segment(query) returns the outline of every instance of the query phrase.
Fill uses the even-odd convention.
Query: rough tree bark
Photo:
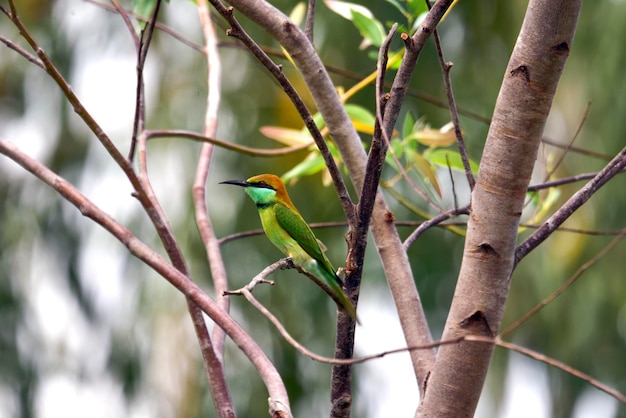
[[[473,193],[462,265],[455,293],[442,339],[452,339],[469,335],[495,337],[500,327],[512,273],[519,220],[544,127],[561,74],[568,56],[582,3],[582,0],[530,0],[524,22],[504,77],[480,165],[480,170]],[[426,388],[426,394],[416,413],[416,417],[468,417],[474,414],[493,352],[493,344],[466,341],[459,344],[440,347],[435,366]]]

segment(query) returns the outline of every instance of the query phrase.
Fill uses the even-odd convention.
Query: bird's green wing
[[[274,207],[276,218],[281,227],[288,232],[291,237],[313,258],[330,271],[334,273],[332,266],[320,247],[318,240],[308,225],[298,213],[278,202]]]
[[[306,263],[305,269],[313,280],[342,307],[347,311],[352,318],[359,322],[354,306],[342,289],[342,283],[334,271],[333,267],[320,246],[319,242],[308,225],[297,212],[280,203],[274,204],[274,212],[278,223],[302,248],[316,263],[311,260]]]

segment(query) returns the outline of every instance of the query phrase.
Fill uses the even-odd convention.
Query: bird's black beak
[[[247,181],[243,180],[226,180],[228,181],[223,181],[218,184],[228,184],[235,185],[243,187],[247,187],[250,185]]]

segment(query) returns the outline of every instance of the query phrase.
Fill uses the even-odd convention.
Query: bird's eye
[[[264,181],[261,181],[257,184],[261,187],[266,187],[267,185],[268,184]]]

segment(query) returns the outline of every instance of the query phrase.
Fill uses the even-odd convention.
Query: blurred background
[[[0,417],[215,417],[196,340],[183,297],[161,277],[128,254],[124,247],[51,190],[4,156],[0,160]],[[0,135],[74,184],[93,201],[159,252],[164,253],[152,226],[134,198],[129,183],[43,71],[3,45],[0,49]],[[585,119],[574,145],[596,154],[569,151],[555,173],[558,178],[599,170],[623,146],[626,127],[625,36],[626,1],[609,0],[584,4],[573,46],[544,135],[551,141],[567,145]],[[68,80],[85,105],[125,155],[128,151],[134,114],[135,58],[133,43],[120,17],[86,1],[22,0],[17,5],[22,20]],[[626,284],[624,268],[625,244],[619,244],[556,300],[509,336],[509,340],[564,362],[626,393]],[[489,119],[527,4],[519,1],[460,2],[439,29],[445,56],[455,64],[451,74],[458,106]],[[626,407],[577,378],[524,357],[497,349],[476,417],[626,417]],[[286,98],[264,69],[226,37],[222,26],[223,93],[218,136],[222,139],[263,149],[279,146],[259,132],[261,126],[274,125],[298,129],[303,126]],[[206,66],[203,54],[158,31],[146,66],[148,128],[202,130],[206,97]],[[191,189],[200,144],[181,139],[155,139],[150,145],[150,177],[198,284],[211,293],[211,281],[204,251],[194,222]],[[509,325],[560,286],[614,237],[558,232],[521,263],[514,276],[504,324]],[[232,298],[233,315],[263,347],[285,378],[295,417],[315,417],[328,415],[330,368],[303,357],[285,343],[270,323],[243,300]],[[276,287],[258,287],[254,294],[276,314],[297,340],[319,354],[333,356],[335,311],[331,301],[310,282],[291,270],[275,273]],[[269,171],[281,175],[302,161],[307,151],[280,158],[255,158],[220,149],[216,150],[207,187],[209,212],[219,237],[261,227],[255,208],[240,189],[221,186],[216,183]],[[409,250],[415,278],[435,339],[441,335],[461,261],[464,237],[443,229],[430,229]],[[419,399],[408,355],[398,354],[355,367],[353,417],[412,416]],[[370,244],[359,306],[362,326],[357,329],[357,356],[404,346],[404,342],[377,255]],[[364,76],[375,70],[372,49],[360,50],[361,37],[352,24],[319,3],[314,40],[325,63]],[[225,358],[230,387],[239,416],[266,416],[268,395],[254,368],[230,341]],[[619,175],[567,222],[566,227],[602,231],[624,228],[626,180]],[[262,235],[228,242],[222,248],[231,287],[240,287],[264,267],[282,257]],[[309,223],[343,220],[333,187],[323,187],[319,173],[288,185],[292,198]],[[163,4],[161,21],[192,41],[203,44],[194,2],[174,0]],[[421,93],[444,100],[442,77],[431,41],[422,54],[411,87]],[[406,99],[405,111],[437,128],[450,121],[448,110],[412,95]],[[489,126],[483,119],[460,117],[471,157],[478,162]],[[336,267],[345,259],[344,227],[316,229]],[[398,10],[386,2],[362,2],[384,23],[404,21]],[[537,161],[537,182],[563,153],[562,149],[544,144]],[[238,15],[245,28],[261,45],[278,48],[266,33]],[[373,111],[374,88],[360,91],[350,102]],[[1,16],[0,35],[26,45],[8,19]],[[393,187],[425,212],[430,209],[401,181]],[[420,219],[388,195],[397,221]],[[452,193],[447,169],[438,171],[447,207],[451,207]],[[359,81],[333,72],[335,84],[347,89]],[[581,184],[562,187],[554,207],[567,199]],[[461,177],[454,177],[460,204],[467,204]],[[279,60],[298,87],[303,85],[287,61]],[[295,1],[272,2],[287,14],[296,6]],[[388,167],[382,178],[389,181],[396,173]],[[403,238],[414,228],[400,227]]]

